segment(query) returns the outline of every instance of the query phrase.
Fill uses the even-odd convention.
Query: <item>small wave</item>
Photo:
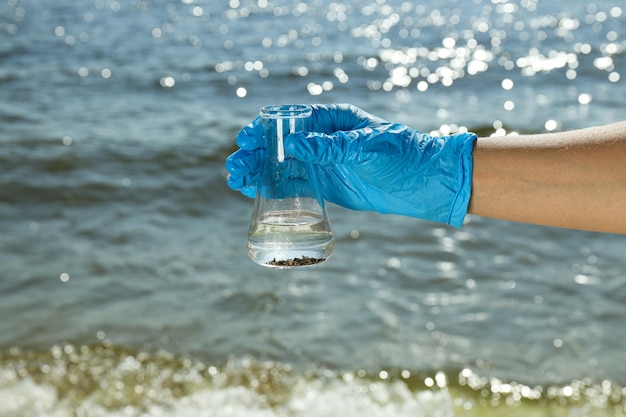
[[[197,143],[168,145],[87,143],[73,143],[66,137],[66,144],[61,140],[38,139],[6,142],[0,152],[0,163],[4,168],[4,174],[0,182],[3,191],[0,195],[0,203],[13,204],[62,204],[64,208],[119,201],[134,204],[144,204],[169,198],[173,205],[178,201],[206,204],[207,198],[227,189],[222,173],[225,159],[233,147],[224,147],[214,150]]]
[[[242,416],[325,416],[329,415],[356,416],[485,416],[503,412],[507,415],[543,415],[549,408],[551,415],[569,415],[576,410],[581,415],[606,416],[622,415],[626,402],[625,389],[608,381],[597,383],[587,380],[573,381],[567,385],[542,387],[482,377],[470,370],[429,372],[391,369],[372,372],[357,370],[340,372],[326,369],[301,370],[284,363],[256,361],[252,359],[232,359],[221,365],[207,364],[186,356],[178,356],[166,351],[151,352],[135,351],[109,344],[105,342],[95,346],[57,345],[45,352],[25,351],[16,348],[0,353],[0,416],[15,417],[39,415],[72,416],[210,416],[219,415]]]

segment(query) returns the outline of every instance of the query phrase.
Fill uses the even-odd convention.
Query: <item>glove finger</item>
[[[230,188],[236,191],[240,191],[247,187],[256,187],[260,177],[259,173],[242,174],[229,174],[227,177],[227,183]]]
[[[256,184],[258,183],[260,177],[258,175],[248,176],[229,175],[227,179],[227,184],[232,190],[241,192],[244,195],[253,199],[256,195],[258,188]]]
[[[248,187],[241,188],[240,191],[243,195],[250,198],[254,198],[256,197],[258,188],[255,186],[246,186]]]
[[[348,164],[357,157],[359,150],[361,137],[365,134],[371,133],[372,129],[363,129],[361,130],[346,132],[341,131],[328,135],[328,134],[312,132],[297,132],[286,137],[284,143],[286,152],[298,159],[302,161],[323,165],[332,164]]]
[[[325,199],[333,203],[349,209],[363,211],[374,211],[385,214],[395,213],[415,217],[416,209],[415,204],[390,194],[382,188],[377,187],[366,181],[356,172],[351,167],[344,165],[328,165],[320,167],[320,172],[319,172],[320,184]]]
[[[225,169],[232,175],[244,176],[254,172],[259,172],[262,167],[262,162],[265,156],[265,152],[262,148],[255,151],[241,149],[228,156],[225,162]]]
[[[263,160],[265,154],[264,150],[258,149],[255,151],[242,150],[240,149],[229,156],[226,160],[225,167],[229,174],[227,181],[228,186],[235,191],[239,191],[243,194],[249,197],[253,197],[256,195],[257,187],[261,174]]]
[[[243,128],[239,132],[236,140],[237,144],[241,149],[250,150],[256,149],[261,147],[265,147],[265,140],[263,134],[263,127],[262,120],[259,116],[250,123]]]
[[[366,127],[373,127],[377,124],[386,123],[383,119],[368,113],[353,105],[349,104],[312,104],[313,114],[313,126],[312,130],[322,133],[331,134],[340,131],[349,131],[359,129]]]

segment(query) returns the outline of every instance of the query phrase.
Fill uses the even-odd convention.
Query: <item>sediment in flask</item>
[[[302,255],[302,257],[292,258],[293,259],[278,260],[275,258],[267,263],[267,265],[276,266],[285,266],[289,267],[298,266],[308,266],[317,264],[325,261],[325,258],[315,258]]]

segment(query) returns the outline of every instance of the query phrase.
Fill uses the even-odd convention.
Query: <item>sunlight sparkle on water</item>
[[[523,112],[530,106],[548,107],[554,104],[552,98],[542,101],[522,93],[527,83],[542,80],[567,83],[570,115],[581,105],[595,106],[602,102],[599,93],[581,90],[581,75],[594,71],[606,72],[606,85],[621,81],[621,72],[616,64],[616,57],[623,53],[624,45],[620,30],[621,6],[604,8],[597,4],[586,5],[583,15],[571,13],[565,7],[560,14],[533,0],[524,0],[519,2],[475,0],[471,7],[447,7],[443,4],[419,4],[378,0],[349,3],[316,0],[314,5],[301,2],[230,0],[222,17],[224,21],[215,31],[227,52],[214,65],[215,72],[224,74],[225,81],[234,86],[232,93],[239,98],[256,98],[265,93],[262,85],[286,74],[293,76],[294,91],[307,94],[319,101],[337,101],[345,88],[384,94],[393,93],[392,104],[414,103],[416,95],[433,98],[442,87],[448,90],[434,106],[445,112],[437,115],[438,120],[456,116],[449,103],[443,102],[446,95],[457,91],[456,86],[480,85],[498,73],[506,75],[500,79],[502,92],[498,107],[501,112],[497,117]],[[241,24],[257,35],[235,44],[229,37]],[[564,122],[538,121],[547,130],[558,130]],[[244,44],[250,48],[239,59],[235,53]],[[197,15],[196,3],[190,5],[186,14]],[[484,104],[478,95],[475,105]],[[545,119],[560,117],[553,114]]]

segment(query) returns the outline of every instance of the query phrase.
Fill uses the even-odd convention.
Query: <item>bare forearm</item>
[[[477,139],[473,154],[474,164],[472,191],[469,212],[478,215],[507,220],[569,228],[618,233],[626,233],[626,122],[560,133]]]

